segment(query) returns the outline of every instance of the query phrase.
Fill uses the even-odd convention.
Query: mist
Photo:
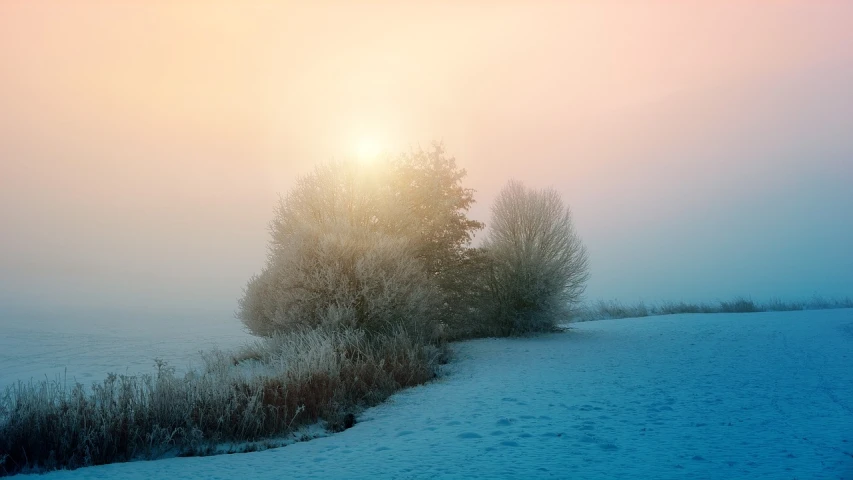
[[[263,266],[274,202],[318,162],[353,156],[360,137],[373,137],[390,153],[439,140],[469,174],[463,183],[477,191],[471,217],[488,223],[491,201],[508,179],[558,190],[573,210],[576,226],[589,251],[591,271],[587,299],[711,301],[743,294],[758,299],[851,296],[853,283],[853,136],[853,6],[849,2],[690,5],[650,2],[638,7],[619,3],[476,6],[387,4],[361,7],[335,2],[313,7],[214,4],[204,11],[167,5],[56,4],[7,2],[0,8],[0,304],[6,310],[133,311],[136,318],[163,311],[232,319],[237,300],[248,278]]]

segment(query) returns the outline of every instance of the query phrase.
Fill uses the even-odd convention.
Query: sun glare
[[[379,141],[373,137],[360,137],[356,143],[355,148],[355,153],[358,160],[364,163],[371,163],[379,156],[382,151],[382,147]]]

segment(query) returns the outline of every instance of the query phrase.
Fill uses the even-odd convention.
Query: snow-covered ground
[[[264,452],[197,458],[179,458],[111,465],[47,474],[45,480],[92,478],[148,479],[152,478],[257,479],[306,478],[695,478],[771,478],[776,479],[853,478],[853,310],[742,314],[684,315],[590,322],[576,325],[567,333],[527,339],[480,340],[457,345],[457,357],[440,381],[397,394],[387,403],[366,411],[353,428],[335,435]],[[15,355],[4,354],[2,373],[17,373]],[[16,342],[5,342],[3,348],[16,348]]]
[[[216,348],[232,349],[250,341],[253,337],[242,331],[240,323],[230,315],[172,314],[137,312],[97,312],[89,316],[85,312],[57,313],[46,311],[0,311],[0,391],[19,381],[61,380],[71,387],[75,381],[87,385],[104,379],[108,373],[128,374],[155,373],[155,359],[162,359],[180,372],[189,367],[199,367],[202,361],[198,351]]]

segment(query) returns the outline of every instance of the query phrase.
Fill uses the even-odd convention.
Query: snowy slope
[[[150,478],[261,479],[302,478],[765,478],[853,478],[853,310],[780,313],[687,315],[592,322],[574,325],[571,332],[530,339],[479,340],[458,345],[458,357],[441,381],[395,395],[390,402],[365,412],[356,427],[336,435],[263,452],[202,458],[180,458],[112,465],[48,474],[46,480],[93,478],[146,479]]]

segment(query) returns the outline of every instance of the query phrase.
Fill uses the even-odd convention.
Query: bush
[[[240,302],[242,320],[253,333],[263,335],[315,327],[339,327],[362,328],[372,332],[387,331],[399,324],[428,337],[436,327],[440,298],[437,288],[414,257],[406,240],[375,233],[354,231],[351,227],[342,224],[335,232],[311,229],[291,235],[288,245],[282,245],[261,274],[250,280],[245,295]]]
[[[518,182],[511,181],[499,194],[492,209],[491,227],[483,247],[489,259],[488,286],[491,316],[495,330],[501,334],[520,334],[529,332],[553,330],[559,322],[568,320],[573,306],[580,300],[588,275],[587,253],[573,226],[570,210],[554,189],[536,190],[527,188]]]
[[[488,283],[491,261],[486,251],[481,248],[471,248],[466,251],[464,256],[457,264],[450,275],[445,276],[446,293],[444,297],[446,314],[442,318],[443,336],[448,340],[460,340],[498,335],[501,334],[494,327],[493,316],[494,312]]]
[[[21,383],[7,390],[0,403],[0,475],[95,465],[168,455],[199,455],[217,452],[222,443],[242,444],[281,436],[322,419],[331,431],[351,426],[354,412],[382,401],[399,388],[421,384],[434,377],[443,352],[398,328],[388,335],[371,337],[360,331],[344,329],[335,332],[319,330],[270,337],[241,353],[241,363],[222,353],[207,355],[204,373],[176,376],[173,369],[159,361],[157,375],[128,376],[112,374],[89,389],[78,383],[69,389],[59,381]],[[243,446],[246,450],[258,449],[258,443]],[[273,440],[262,445],[278,446]]]
[[[299,180],[295,188],[280,201],[271,228],[272,237],[267,264],[260,274],[249,281],[237,315],[254,334],[267,335],[280,331],[291,331],[307,326],[336,325],[357,327],[377,331],[401,324],[419,332],[432,332],[437,323],[466,310],[455,290],[460,283],[459,273],[466,261],[472,234],[482,224],[468,219],[464,214],[473,202],[473,192],[460,186],[466,172],[457,168],[453,158],[447,157],[440,143],[428,151],[418,150],[394,158],[388,157],[369,167],[350,162],[334,162],[318,166],[313,173]]]

